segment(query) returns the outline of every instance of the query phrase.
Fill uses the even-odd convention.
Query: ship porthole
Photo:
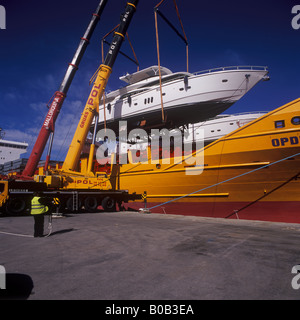
[[[300,116],[295,116],[297,117],[293,117],[291,121],[292,123],[292,124],[296,125],[300,125]]]

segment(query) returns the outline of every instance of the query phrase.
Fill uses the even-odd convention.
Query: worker
[[[51,214],[51,205],[52,199],[45,197],[43,197],[41,193],[35,192],[31,201],[31,215],[33,215],[34,219],[34,237],[43,237],[44,235],[44,215],[47,214]]]

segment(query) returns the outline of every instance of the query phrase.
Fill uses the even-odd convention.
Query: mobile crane
[[[110,47],[103,64],[100,65],[98,73],[81,117],[65,160],[61,169],[50,170],[46,167],[46,171],[40,168],[38,175],[34,176],[34,181],[20,181],[15,179],[11,181],[0,181],[0,208],[6,207],[6,211],[17,213],[24,212],[30,204],[30,200],[34,191],[39,191],[46,195],[57,198],[61,204],[62,208],[66,207],[69,211],[77,211],[83,205],[88,211],[95,210],[100,204],[105,211],[112,211],[116,209],[116,202],[120,206],[122,202],[127,202],[132,200],[141,199],[141,195],[134,194],[129,194],[127,190],[118,190],[112,187],[109,177],[103,172],[92,173],[92,165],[95,146],[96,129],[95,125],[89,160],[87,165],[82,164],[80,172],[75,171],[79,161],[80,155],[92,123],[95,117],[95,124],[98,122],[99,106],[99,101],[103,94],[117,56],[119,52],[132,18],[136,10],[138,0],[133,0],[127,3],[124,14],[121,17],[121,21],[117,30],[114,34]],[[37,164],[35,158],[24,171],[22,176],[32,174],[33,169]],[[50,139],[49,150],[51,150],[51,146],[53,139]]]

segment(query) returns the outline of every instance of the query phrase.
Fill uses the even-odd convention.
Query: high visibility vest
[[[34,197],[31,202],[31,215],[34,215],[46,213],[49,209],[48,207],[44,205],[39,202],[40,197]]]

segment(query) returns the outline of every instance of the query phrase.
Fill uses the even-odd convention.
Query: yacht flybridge
[[[107,127],[115,130],[119,130],[119,121],[127,121],[128,129],[140,127],[147,128],[162,126],[166,128],[177,127],[189,123],[196,123],[213,117],[223,112],[243,96],[261,80],[268,80],[268,67],[241,66],[217,68],[194,73],[182,72],[178,72],[174,73],[165,67],[161,67],[161,87],[160,85],[159,66],[152,66],[138,72],[120,77],[121,80],[128,84],[124,87],[109,93],[105,96],[105,100],[100,102],[99,111],[99,129],[103,127],[105,122]],[[162,111],[164,112],[164,123],[162,120]],[[161,103],[161,93],[162,95],[163,103]]]

